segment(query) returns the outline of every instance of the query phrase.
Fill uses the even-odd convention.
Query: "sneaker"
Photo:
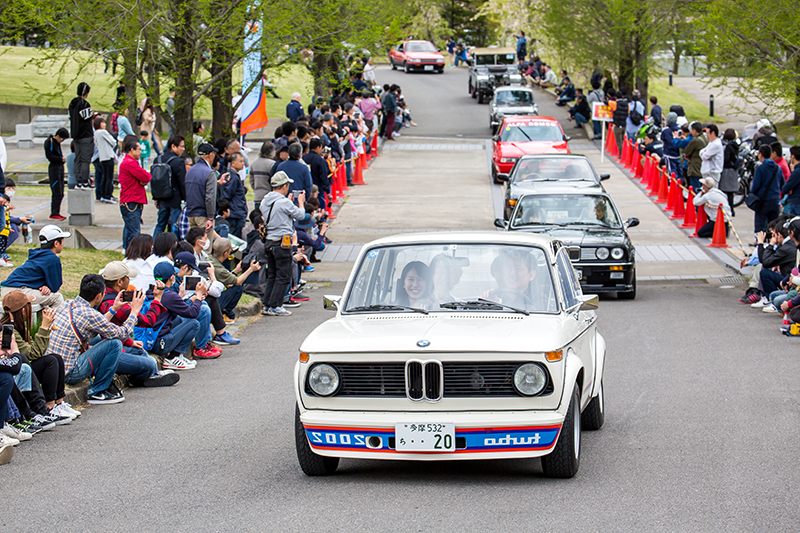
[[[0,449],[0,465],[9,463],[13,457],[14,453],[13,445],[3,445]]]
[[[313,272],[317,269],[315,267],[308,265],[310,266],[305,266],[304,269],[305,272]]]
[[[34,417],[34,421],[40,424],[44,422],[49,423],[53,423],[56,425],[65,425],[71,423],[72,421],[71,417],[66,417],[50,414],[39,414]]]
[[[54,408],[50,410],[50,414],[55,416],[66,417],[71,418],[69,419],[74,420],[77,416],[67,412],[62,406],[64,404],[57,404]]]
[[[0,433],[0,447],[9,446],[14,446],[18,445],[20,441],[14,438],[8,436],[2,433]]]
[[[52,220],[57,220],[61,221],[66,220],[66,217],[65,217],[61,215],[52,215],[48,218]]]
[[[295,308],[300,306],[301,304],[300,302],[289,299],[290,300],[284,300],[282,307],[289,308]]]
[[[0,428],[0,432],[6,436],[19,441],[26,441],[31,439],[32,435],[29,433],[21,430],[11,425],[6,422],[4,426]]]
[[[223,314],[224,322],[227,324],[232,324],[236,321],[236,317],[232,318],[228,316]]]
[[[286,310],[282,305],[281,307],[275,308],[269,308],[268,312],[267,314],[271,316],[289,316],[292,314],[291,311]]]
[[[175,357],[170,359],[165,358],[162,365],[163,369],[183,370],[187,370],[194,369],[197,363],[194,361],[190,361],[182,355],[179,355]]]
[[[790,332],[790,326],[788,325],[781,325],[780,328],[781,333],[785,334],[789,334]]]
[[[54,428],[56,424],[51,423],[44,425],[35,423],[31,420],[22,420],[14,424],[18,429],[25,431],[34,435],[42,431],[46,431]]]
[[[13,267],[14,265],[6,260],[1,258],[0,259],[0,267]]]
[[[303,279],[301,279],[299,283],[301,288],[305,286],[307,283],[307,281]]]
[[[766,313],[776,313],[779,311],[774,305],[770,303],[762,308],[762,311]]]
[[[194,348],[192,356],[193,355],[194,359],[215,359],[221,356],[221,352],[211,352],[204,349],[198,348]]]
[[[100,202],[108,204],[113,204],[113,201],[109,200],[111,199],[102,198],[101,197]]]
[[[210,342],[209,343],[208,342],[204,348],[203,346],[203,350],[213,353],[217,353],[221,354],[222,353],[222,349],[214,345]]]
[[[73,415],[75,415],[75,417],[79,417],[82,415],[81,411],[74,409],[68,402],[64,401],[60,404],[62,406],[62,410],[63,410]]]
[[[769,300],[765,297],[760,297],[762,298],[758,301],[752,304],[751,305],[752,308],[762,308],[769,304]]]
[[[739,301],[744,304],[752,304],[758,302],[761,298],[757,292],[752,292],[739,298]]]
[[[300,295],[298,290],[297,292],[290,297],[290,300],[296,302],[302,302],[309,301],[311,297]]]
[[[233,337],[227,331],[220,334],[215,335],[213,339],[212,339],[214,343],[218,344],[227,345],[237,345],[241,343],[241,340]]]
[[[87,402],[94,405],[113,404],[122,402],[126,399],[120,390],[112,391],[110,386],[107,390],[97,393],[88,396]]]
[[[262,309],[261,314],[264,315],[271,315],[274,314],[270,312],[270,308],[264,305],[262,305]]]
[[[160,371],[155,375],[142,382],[142,387],[161,387],[174,385],[176,383],[180,380],[180,376],[170,370],[163,370],[165,371]]]

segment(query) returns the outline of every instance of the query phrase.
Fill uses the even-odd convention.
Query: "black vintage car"
[[[635,249],[625,229],[639,224],[638,218],[631,218],[623,222],[610,196],[596,184],[585,187],[550,187],[537,193],[523,195],[517,202],[508,223],[498,218],[494,224],[509,231],[522,231],[546,234],[562,241],[568,249],[571,260],[585,293],[615,292],[622,299],[634,299],[636,294]]]

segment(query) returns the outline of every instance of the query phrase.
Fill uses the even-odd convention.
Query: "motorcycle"
[[[750,188],[756,168],[761,164],[758,160],[756,151],[751,150],[751,141],[739,139],[740,144],[739,149],[740,163],[738,169],[739,179],[738,177],[739,190],[734,195],[733,206],[737,207],[743,204],[745,199],[750,192]]]

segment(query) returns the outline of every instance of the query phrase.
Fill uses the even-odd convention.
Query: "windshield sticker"
[[[371,250],[367,255],[367,256],[369,259],[373,259],[378,256],[378,251],[376,250]]]

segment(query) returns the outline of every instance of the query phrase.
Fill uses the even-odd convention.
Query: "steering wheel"
[[[542,179],[542,177],[539,173],[533,172],[531,173],[526,175],[523,181]]]
[[[491,291],[490,290],[490,294],[497,295],[504,294],[502,293],[507,293],[516,297],[521,297],[526,305],[527,306],[533,307],[533,301],[526,295],[521,292],[510,289],[495,289]]]

